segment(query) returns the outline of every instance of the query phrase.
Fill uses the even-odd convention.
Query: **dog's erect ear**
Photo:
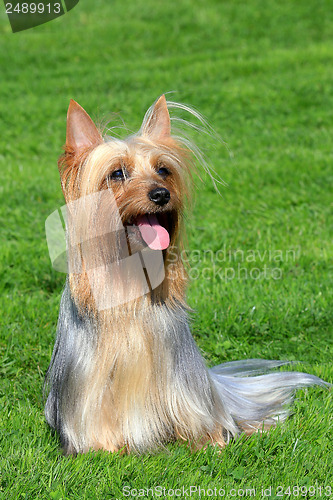
[[[143,124],[142,135],[146,135],[150,137],[155,139],[162,140],[170,137],[171,129],[170,118],[167,106],[165,95],[162,95],[157,101],[154,106],[152,112],[149,117],[147,123]]]
[[[103,142],[103,138],[92,120],[83,108],[75,101],[71,99],[68,110],[67,117],[66,147],[75,151],[80,151],[92,146],[96,146]]]

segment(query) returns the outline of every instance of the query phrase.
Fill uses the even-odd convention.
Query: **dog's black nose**
[[[156,189],[151,190],[148,194],[149,199],[155,203],[160,206],[162,206],[168,203],[170,199],[170,192],[165,188],[154,188]]]

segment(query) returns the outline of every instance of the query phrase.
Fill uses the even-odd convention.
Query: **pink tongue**
[[[137,219],[136,223],[140,231],[141,235],[143,239],[149,247],[154,250],[162,250],[166,249],[169,245],[170,241],[169,233],[164,227],[159,224],[156,215],[143,215]]]

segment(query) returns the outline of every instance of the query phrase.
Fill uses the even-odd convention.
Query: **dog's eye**
[[[125,180],[127,177],[127,175],[125,171],[126,170],[120,169],[113,171],[112,173],[109,177],[110,179],[115,180]]]
[[[168,176],[170,172],[169,171],[166,167],[160,167],[157,171],[157,172],[160,176],[164,178]]]

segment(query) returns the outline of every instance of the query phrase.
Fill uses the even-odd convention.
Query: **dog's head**
[[[118,285],[117,293],[127,300],[128,296],[136,297],[144,294],[141,290],[144,281],[138,266],[132,270],[132,259],[127,267],[122,264],[128,256],[142,252],[142,258],[149,277],[149,287],[155,298],[162,301],[171,296],[175,300],[182,301],[186,278],[179,254],[182,215],[188,190],[190,173],[190,156],[186,147],[171,134],[170,119],[167,103],[164,95],[147,111],[139,132],[122,139],[102,135],[90,117],[79,104],[72,100],[68,109],[65,152],[59,161],[62,186],[68,209],[68,232],[70,245],[73,250],[69,252],[69,269],[73,292],[77,297],[89,296],[92,288],[99,287],[105,297],[105,290],[113,288],[106,282],[122,284],[122,293]],[[152,285],[155,277],[158,285]],[[118,263],[116,269],[111,263]],[[164,271],[161,279],[161,265]]]
[[[108,191],[115,203],[109,203],[109,219],[112,227],[111,216],[111,205],[120,216],[122,224],[126,229],[132,246],[137,248],[145,244],[153,249],[164,250],[175,243],[179,232],[179,227],[187,192],[189,173],[187,150],[171,135],[170,118],[164,94],[147,112],[139,132],[122,140],[112,137],[103,137],[90,117],[79,104],[72,100],[68,108],[65,153],[61,158],[59,164],[63,190],[67,202],[77,200],[98,193]],[[104,218],[108,215],[104,211],[100,208]]]

